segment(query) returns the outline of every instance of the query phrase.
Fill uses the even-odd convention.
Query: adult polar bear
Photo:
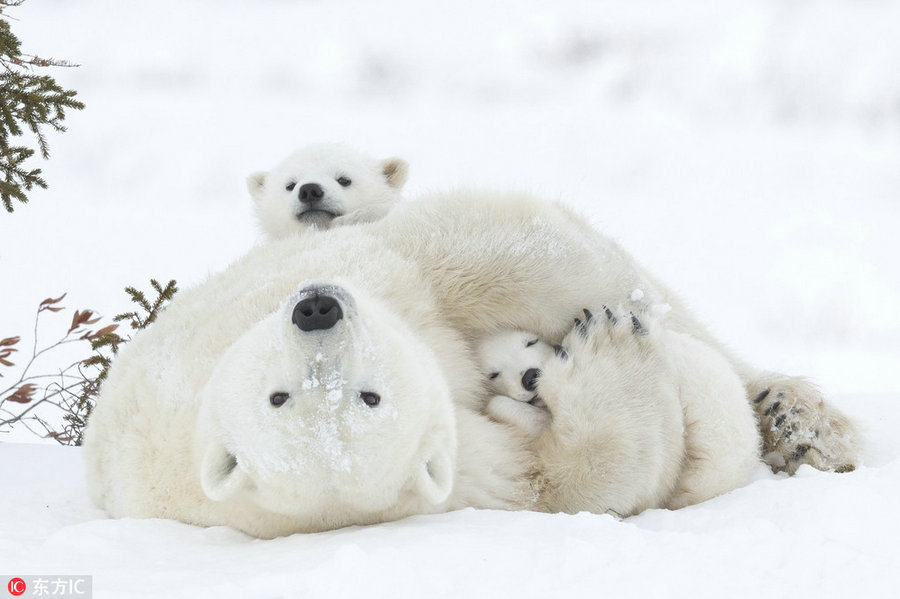
[[[602,336],[610,332],[595,326],[586,342],[567,336],[578,383],[565,389],[565,398],[541,389],[555,420],[531,451],[514,430],[491,422],[479,413],[484,396],[468,344],[481,334],[507,328],[527,329],[554,343],[562,340],[581,308],[620,305],[638,287],[648,303],[668,303],[673,307],[666,326],[711,347],[719,347],[668,292],[618,247],[562,208],[522,196],[494,197],[460,194],[400,206],[379,222],[283,240],[260,247],[205,283],[180,295],[152,327],[122,351],[110,374],[84,437],[89,483],[94,500],[115,516],[166,517],[204,525],[227,524],[262,537],[370,523],[466,506],[630,513],[667,502],[679,485],[678,450],[649,456],[642,452],[642,435],[651,436],[674,423],[639,411],[633,421],[611,417],[619,405],[661,402],[673,393],[671,348],[657,343],[661,336],[630,337],[611,351]],[[849,424],[808,387],[792,378],[758,375],[736,364],[753,395],[753,404],[779,437],[767,447],[788,462],[808,461],[823,469],[853,463],[855,449]]]

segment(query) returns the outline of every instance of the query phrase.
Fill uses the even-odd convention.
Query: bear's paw
[[[775,473],[782,471],[792,474],[804,463],[824,471],[848,472],[855,469],[859,458],[858,436],[850,419],[825,401],[817,387],[811,383],[799,377],[774,376],[751,382],[747,387],[752,406],[756,412],[763,441],[763,458]]]

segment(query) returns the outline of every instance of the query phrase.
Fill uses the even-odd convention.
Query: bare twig
[[[66,297],[48,298],[41,301],[35,314],[34,335],[30,357],[12,384],[0,391],[0,434],[19,426],[38,436],[49,438],[66,445],[80,445],[83,431],[112,361],[121,345],[130,341],[130,337],[123,338],[116,332],[120,322],[127,321],[132,330],[141,330],[154,321],[165,305],[178,291],[174,280],[163,287],[154,279],[151,283],[157,297],[150,302],[138,289],[130,287],[126,290],[139,310],[115,316],[113,324],[94,328],[102,319],[91,310],[75,310],[67,330],[54,342],[41,348],[38,337],[41,320],[45,312],[58,313],[66,309],[59,303]],[[76,360],[54,373],[32,373],[37,359],[66,345],[89,343],[91,353],[87,358]],[[19,350],[20,337],[0,338],[0,369],[14,367],[13,354]],[[61,418],[62,424],[57,427],[53,423]]]

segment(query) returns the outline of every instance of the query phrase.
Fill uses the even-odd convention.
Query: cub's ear
[[[417,473],[416,488],[421,495],[433,505],[441,504],[448,498],[452,490],[454,481],[454,459],[446,448],[438,448],[430,452],[425,453],[426,459],[421,462]]]
[[[262,198],[266,179],[268,172],[259,171],[251,174],[247,177],[246,182],[247,188],[251,196],[255,200],[259,202]]]
[[[211,442],[207,447],[202,458],[200,476],[201,487],[206,495],[214,501],[225,501],[247,485],[249,479],[242,469],[238,465],[236,457],[223,446],[216,442]]]
[[[409,166],[407,162],[400,158],[394,157],[385,160],[381,162],[381,166],[382,172],[386,179],[389,186],[399,190],[403,187],[407,179]]]

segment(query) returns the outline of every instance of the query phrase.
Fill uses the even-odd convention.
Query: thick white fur
[[[251,174],[247,179],[247,188],[255,202],[257,218],[263,231],[272,239],[310,230],[374,221],[384,216],[401,198],[402,188],[408,176],[408,163],[398,157],[377,160],[343,144],[315,144],[296,151],[269,172],[262,171]],[[325,193],[318,207],[321,211],[307,213],[298,195],[302,186],[308,183],[318,184]],[[337,181],[343,177],[351,183],[345,187]]]
[[[176,298],[151,328],[139,335],[116,359],[84,437],[91,496],[114,516],[167,517],[204,525],[226,524],[263,537],[382,521],[412,514],[470,506],[512,509],[615,511],[623,516],[650,505],[663,505],[670,498],[646,489],[677,488],[678,481],[644,480],[573,445],[580,439],[593,444],[611,420],[597,411],[610,393],[670,404],[674,391],[659,363],[679,356],[677,343],[663,351],[628,351],[611,366],[609,351],[583,351],[572,359],[556,393],[571,416],[560,434],[554,422],[533,448],[510,428],[491,421],[480,413],[487,398],[469,349],[483,336],[507,328],[532,331],[550,343],[560,343],[581,308],[621,304],[639,287],[649,302],[672,305],[666,328],[700,342],[753,385],[756,372],[725,357],[724,351],[674,297],[621,249],[564,208],[520,195],[457,193],[399,205],[377,222],[288,238],[256,248],[226,270]],[[369,364],[397,360],[385,374],[387,386],[401,393],[390,401],[403,425],[366,428],[357,444],[331,429],[328,436],[350,444],[349,472],[331,477],[334,452],[312,451],[296,459],[317,462],[302,471],[311,478],[293,478],[281,462],[267,466],[264,456],[229,457],[249,447],[274,447],[279,442],[304,447],[303,429],[293,425],[269,425],[264,416],[268,394],[288,384],[298,400],[322,406],[329,394],[297,377],[311,362],[343,355],[338,341],[313,354],[280,340],[294,331],[283,322],[293,294],[309,283],[341,285],[355,301],[359,330],[384,337],[383,343],[361,343],[372,352]],[[360,359],[340,359],[341,386],[353,391],[371,372],[356,373]],[[628,458],[630,443],[641,433],[640,428],[606,437],[621,448],[602,455]],[[382,477],[381,452],[394,456],[392,442],[406,449],[394,475]],[[617,363],[647,375],[622,377],[610,388],[609,373]],[[369,509],[362,507],[348,480],[379,497]],[[311,502],[286,508],[282,494]],[[259,359],[257,350],[269,357],[283,349],[283,361]],[[747,459],[745,447],[728,447],[739,459]],[[263,443],[254,436],[271,433],[276,440]],[[651,417],[652,426],[673,427]],[[356,401],[350,392],[340,401]]]
[[[663,330],[658,333],[664,338],[666,354],[677,374],[679,398],[684,420],[684,456],[675,491],[667,502],[667,507],[675,509],[700,502],[746,484],[759,461],[760,439],[754,414],[746,399],[746,390],[733,368],[721,354],[706,344],[688,335]]]

